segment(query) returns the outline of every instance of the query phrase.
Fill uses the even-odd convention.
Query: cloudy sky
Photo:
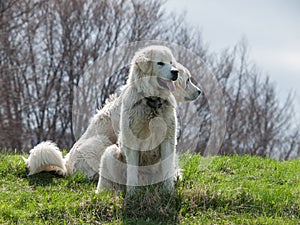
[[[187,22],[197,26],[202,30],[204,40],[209,46],[209,50],[218,52],[225,48],[234,46],[240,40],[245,37],[249,45],[249,54],[250,58],[259,68],[264,74],[268,74],[275,83],[277,88],[278,93],[283,100],[291,90],[295,95],[295,103],[297,116],[300,120],[300,1],[296,0],[251,0],[246,1],[236,0],[169,0],[166,4],[166,8],[179,12],[186,11]]]

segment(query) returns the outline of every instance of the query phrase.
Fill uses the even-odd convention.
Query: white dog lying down
[[[190,96],[183,96],[175,94],[178,100],[194,100],[199,96],[200,92],[190,81],[190,73],[182,66],[173,67],[177,64],[171,52],[168,48],[161,46],[152,46],[138,51],[132,61],[128,80],[120,96],[122,99],[119,142],[120,148],[116,145],[109,146],[102,157],[99,171],[100,177],[98,183],[96,192],[99,192],[101,188],[118,189],[127,186],[127,192],[132,193],[136,186],[146,185],[156,183],[163,181],[166,187],[170,190],[173,186],[177,168],[175,149],[176,141],[176,127],[177,123],[175,110],[176,104],[174,97],[171,93],[176,89],[174,81],[179,77],[177,83],[180,92],[187,89],[189,85],[195,89]],[[184,79],[182,74],[187,74],[188,78]]]
[[[116,144],[119,131],[120,111],[122,101],[120,97],[112,96],[105,105],[92,119],[87,129],[80,139],[76,142],[64,159],[55,144],[49,141],[43,142],[34,147],[30,152],[30,155],[28,159],[24,159],[30,171],[30,175],[43,171],[48,171],[53,170],[63,175],[71,175],[76,172],[80,172],[90,179],[98,179],[99,166],[102,154],[103,154],[106,148],[113,144]],[[177,62],[176,65],[179,71],[179,76],[175,83],[176,89],[173,94],[178,102],[191,101],[197,98],[201,92],[199,88],[194,85],[190,80],[191,76],[188,70]]]

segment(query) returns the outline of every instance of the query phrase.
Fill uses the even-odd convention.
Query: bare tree
[[[124,84],[127,78],[130,60],[120,60],[131,58],[140,45],[133,45],[131,50],[121,52],[117,50],[123,45],[137,41],[156,40],[160,43],[166,43],[172,50],[177,60],[188,68],[204,91],[203,95],[196,101],[188,104],[179,104],[178,109],[180,132],[178,151],[191,150],[205,155],[205,148],[217,148],[221,142],[220,138],[215,143],[211,143],[211,136],[226,128],[223,144],[219,154],[250,154],[288,159],[300,155],[299,127],[293,126],[292,96],[288,97],[285,102],[279,101],[275,87],[267,76],[264,76],[248,58],[247,43],[243,41],[219,54],[210,54],[198,28],[190,26],[186,21],[184,13],[180,15],[166,12],[163,2],[158,0],[145,1],[141,0],[76,0],[72,1],[38,0],[0,0],[0,7],[0,147],[27,149],[43,140],[50,139],[58,143],[60,147],[69,149],[76,139],[75,135],[83,132],[87,125],[90,117],[95,113],[97,108],[101,108],[110,94],[118,92],[119,87]],[[223,102],[213,96],[215,92],[223,93]],[[214,77],[217,81],[218,86],[211,82]],[[113,56],[114,60],[104,60]]]
[[[155,38],[163,21],[162,3],[158,1],[131,1],[127,0],[99,1],[95,0],[89,1],[78,0],[72,1],[24,1],[12,0],[1,3],[1,48],[1,89],[1,140],[2,147],[4,146],[21,149],[22,146],[32,145],[46,139],[53,139],[62,147],[70,147],[75,140],[74,134],[73,113],[74,92],[80,81],[84,79],[86,69],[113,48],[126,42]],[[125,82],[128,70],[122,65],[125,69],[120,68],[115,77],[112,73],[104,74],[97,70],[101,79],[97,79],[100,89],[97,107],[101,107],[108,96],[119,86]],[[107,68],[112,67],[112,61],[103,66]],[[110,71],[117,71],[113,67]]]
[[[254,64],[250,63],[248,58],[247,45],[244,40],[231,50],[225,50],[218,59],[214,57],[211,62],[207,61],[206,64],[211,66],[213,73],[217,78],[223,89],[223,93],[225,100],[227,121],[226,126],[226,134],[221,148],[219,154],[248,154],[280,158],[288,158],[292,155],[295,156],[299,147],[299,128],[293,128],[292,124],[294,120],[292,108],[293,101],[291,96],[287,97],[284,103],[277,98],[275,86],[268,77],[261,74]],[[189,146],[192,142],[197,143],[195,150],[203,154],[211,134],[211,107],[206,100],[208,96],[205,95],[193,104],[187,105],[185,110],[180,113],[184,116],[187,131],[183,132],[182,148]],[[193,127],[193,124],[199,124],[199,129],[197,133]],[[194,116],[196,111],[199,116]]]

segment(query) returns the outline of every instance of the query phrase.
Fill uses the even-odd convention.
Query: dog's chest
[[[154,96],[150,96],[143,99],[144,103],[142,104],[145,105],[145,114],[149,119],[153,119],[155,117],[160,116],[164,117],[164,114],[167,112],[170,105],[169,101],[166,100],[162,98]]]
[[[170,103],[166,100],[159,97],[145,97],[139,101],[133,106],[131,111],[129,125],[131,130],[135,136],[142,139],[146,138],[150,136],[150,129],[149,125],[151,120],[157,117],[161,118],[164,120],[168,117],[171,112],[172,107]]]
[[[165,139],[171,139],[175,134],[174,129],[175,131],[176,121],[174,110],[174,105],[169,101],[160,97],[151,96],[149,97],[145,97],[137,102],[132,106],[130,110],[129,123],[129,127],[134,136],[142,141],[142,144],[145,139],[145,143],[143,144],[143,148],[148,150],[139,152],[139,166],[145,166],[154,164],[160,161],[161,157],[161,147],[160,145],[162,136]],[[151,138],[148,140],[151,135],[153,139],[149,142]],[[152,121],[158,121],[162,121],[158,123]],[[157,142],[157,144],[152,144]],[[158,142],[156,141],[161,140]]]

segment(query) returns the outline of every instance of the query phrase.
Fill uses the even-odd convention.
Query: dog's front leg
[[[172,190],[174,186],[175,166],[175,145],[170,142],[169,140],[165,140],[161,145],[162,169],[162,173],[164,181],[164,185],[168,190]]]
[[[126,147],[123,150],[125,151],[127,164],[127,183],[126,181],[127,189],[127,193],[131,195],[132,194],[134,193],[136,185],[137,187],[138,185],[138,175],[139,157],[139,153],[137,150],[133,150]]]

